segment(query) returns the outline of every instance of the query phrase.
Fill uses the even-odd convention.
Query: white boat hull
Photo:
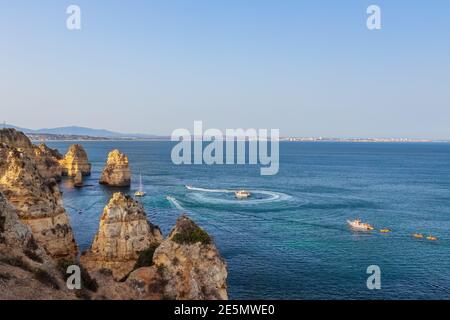
[[[236,192],[235,193],[235,197],[238,199],[246,199],[250,197],[251,196],[250,192],[242,191],[238,191]]]
[[[347,221],[348,225],[353,229],[360,231],[370,231],[374,228],[366,224],[358,223],[354,221]]]

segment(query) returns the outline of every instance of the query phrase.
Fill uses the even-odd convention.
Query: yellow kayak
[[[415,238],[419,238],[420,239],[424,238],[423,234],[418,233],[414,233],[412,236]]]
[[[384,229],[380,229],[380,232],[383,233],[387,233],[391,232],[391,230],[386,228]]]
[[[432,241],[436,241],[437,239],[438,238],[431,235],[430,235],[425,239]]]

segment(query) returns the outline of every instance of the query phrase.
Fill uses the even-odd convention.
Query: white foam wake
[[[244,201],[240,201],[227,199],[223,199],[214,197],[210,197],[199,194],[192,194],[192,197],[201,202],[215,203],[232,204],[246,205],[266,203],[281,201],[285,201],[291,199],[291,196],[283,193],[264,190],[247,190],[254,194],[259,194],[267,197],[260,199],[249,198]],[[191,186],[186,186],[187,189],[193,191],[197,191],[205,193],[233,193],[237,190],[223,189],[215,189],[199,188]]]
[[[200,188],[187,185],[186,187],[188,190],[197,191],[205,192],[216,193],[228,193],[235,192],[235,190],[221,189],[214,189]]]
[[[183,206],[173,197],[171,196],[167,196],[166,199],[177,209],[183,211],[185,210]]]

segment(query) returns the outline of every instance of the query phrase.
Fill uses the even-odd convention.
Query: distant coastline
[[[25,133],[30,140],[34,142],[46,142],[51,141],[55,142],[62,141],[72,142],[87,141],[170,141],[170,137],[161,137],[145,138],[123,137],[107,137],[89,136],[81,135],[83,136],[75,135],[70,135],[48,134],[33,134]]]
[[[287,137],[283,138],[280,138],[280,141],[297,142],[344,142],[367,143],[435,143],[439,142],[446,143],[450,142],[450,140],[443,140],[423,139],[401,138],[334,138],[312,137]]]
[[[312,137],[281,137],[279,141],[282,142],[314,142],[318,143],[323,142],[348,143],[449,143],[450,140],[415,139],[407,138],[334,138]],[[71,142],[94,141],[171,141],[170,136],[164,136],[148,138],[128,137],[103,137],[89,136],[46,134],[32,134],[26,133],[30,140],[34,142],[46,142],[50,141],[57,142]]]
[[[31,141],[35,142],[58,141],[70,141],[74,142],[85,141],[171,141],[170,135],[155,135],[134,133],[123,133],[110,131],[102,129],[96,129],[74,126],[36,130],[23,128],[4,123],[4,127],[13,128],[26,134]],[[383,138],[373,138],[369,137],[355,138],[318,137],[286,136],[280,138],[279,142],[337,142],[370,143],[448,143],[450,140],[442,139],[403,138],[395,138],[391,137]],[[197,140],[200,137],[193,137],[193,140]]]

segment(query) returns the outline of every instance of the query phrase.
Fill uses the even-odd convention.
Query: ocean
[[[231,299],[450,299],[450,143],[373,143],[281,142],[280,147],[280,172],[274,176],[260,176],[259,166],[249,165],[173,165],[170,158],[173,142],[103,141],[99,142],[81,142],[87,152],[93,167],[91,176],[85,179],[86,188],[74,189],[69,178],[60,183],[65,206],[70,215],[71,223],[81,250],[87,250],[97,231],[100,216],[111,195],[118,190],[132,194],[138,188],[140,171],[147,196],[141,199],[151,222],[160,226],[166,236],[180,214],[186,213],[212,236],[221,254],[228,264],[228,291]],[[114,189],[99,185],[98,180],[109,151],[117,148],[129,156],[133,176],[132,187],[128,189]],[[367,269],[371,265],[378,265],[381,271],[381,290],[369,290],[366,285]],[[377,227],[373,232],[362,233],[349,230],[345,220],[359,218]],[[247,200],[235,200],[232,191],[241,188],[251,191],[255,196]],[[411,234],[416,232],[438,236],[438,242],[412,238]],[[64,154],[71,142],[49,142],[48,145]],[[379,233],[380,228],[392,229],[391,233]],[[184,185],[192,185],[195,190],[188,190]]]

